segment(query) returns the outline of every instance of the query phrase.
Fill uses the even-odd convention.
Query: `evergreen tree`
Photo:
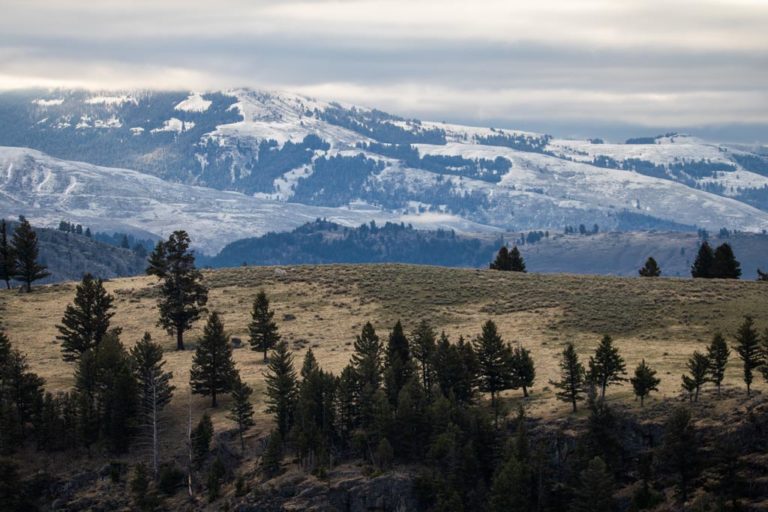
[[[425,454],[429,436],[429,427],[427,411],[428,404],[427,397],[417,378],[411,378],[402,390],[399,397],[392,430],[392,437],[395,453],[406,460],[419,460]],[[381,433],[386,433],[388,429],[380,429]],[[380,419],[379,426],[383,423]]]
[[[754,326],[754,321],[752,317],[747,315],[739,328],[735,337],[737,344],[735,349],[742,361],[743,369],[743,379],[747,387],[747,396],[751,395],[751,385],[753,381],[753,372],[763,364],[763,355],[760,350],[758,334]]]
[[[499,250],[494,261],[490,265],[490,269],[496,270],[509,271],[511,270],[511,263],[509,251],[506,246],[502,246]]]
[[[645,277],[657,277],[661,275],[661,270],[656,261],[653,257],[649,257],[646,261],[643,267],[638,271],[640,276]]]
[[[613,478],[602,458],[596,457],[591,460],[579,476],[579,484],[576,490],[574,499],[570,509],[573,512],[611,512],[613,509],[613,497],[614,483]]]
[[[558,391],[555,396],[560,400],[571,403],[573,412],[577,412],[577,403],[581,398],[585,390],[585,370],[583,366],[579,361],[578,356],[572,343],[568,343],[562,353],[560,364],[561,376],[559,382],[549,381]]]
[[[714,253],[709,243],[705,240],[700,247],[697,256],[691,269],[691,274],[693,278],[709,278],[713,277]]]
[[[689,402],[693,402],[694,398],[694,393],[696,392],[697,386],[696,382],[688,375],[684,373],[681,380],[682,380],[681,385],[682,389],[688,393]]]
[[[421,375],[422,385],[425,390],[429,393],[431,389],[434,374],[433,359],[436,348],[436,334],[429,322],[425,320],[421,320],[416,329],[412,334],[412,351],[413,357],[418,363]]]
[[[411,353],[408,339],[405,335],[401,322],[398,320],[390,334],[386,349],[386,356],[385,385],[388,397],[393,406],[397,406],[397,398],[401,390],[413,373],[412,370]]]
[[[361,334],[357,336],[354,345],[354,352],[351,361],[355,369],[359,389],[358,406],[363,428],[369,427],[373,418],[373,398],[381,385],[383,369],[382,364],[382,355],[383,349],[380,340],[371,323],[367,322],[363,328]]]
[[[109,330],[110,321],[114,314],[113,297],[105,290],[102,280],[94,278],[90,273],[86,273],[77,287],[73,303],[67,306],[60,325],[56,326],[60,333],[56,338],[61,341],[63,359],[68,362],[76,362],[84,352],[97,346]]]
[[[148,266],[145,271],[148,275],[153,275],[161,279],[165,279],[168,274],[168,262],[166,244],[164,241],[160,240],[156,243],[154,250],[150,254],[147,261]]]
[[[158,302],[160,317],[158,324],[164,327],[170,335],[176,334],[177,350],[184,350],[183,335],[205,310],[208,298],[208,290],[202,283],[203,275],[195,266],[195,257],[193,252],[189,250],[190,240],[185,231],[175,231],[166,242],[159,242],[149,259],[148,275],[154,275],[163,281],[160,289],[161,293]]]
[[[16,256],[13,247],[9,241],[8,232],[8,227],[5,219],[0,219],[0,280],[5,281],[7,289],[10,289],[10,282],[16,275]]]
[[[657,372],[648,365],[647,364],[644,358],[636,368],[634,373],[634,377],[630,378],[634,393],[641,403],[641,407],[644,406],[644,399],[653,391],[658,391],[658,386],[660,383],[660,379],[656,377]]]
[[[532,480],[531,469],[528,461],[520,460],[516,454],[512,453],[506,459],[494,476],[490,491],[490,510],[496,512],[528,512],[536,508],[531,491],[531,484]]]
[[[267,389],[267,412],[274,414],[277,427],[281,439],[285,439],[293,423],[294,410],[298,384],[292,356],[285,341],[279,341],[276,346],[269,360],[267,371],[265,377]]]
[[[688,500],[689,483],[698,471],[698,458],[696,436],[690,412],[685,407],[678,407],[671,414],[665,425],[665,431],[660,453],[660,458],[671,470],[677,474],[677,487],[682,504]]]
[[[23,282],[27,292],[31,292],[31,286],[33,282],[49,276],[50,274],[45,266],[38,263],[38,246],[37,235],[29,223],[26,219],[22,219],[19,225],[14,232],[12,244],[12,251],[16,258],[15,271],[15,279]]]
[[[113,330],[106,334],[100,344],[84,353],[79,359],[76,371],[76,388],[81,396],[81,421],[84,422],[83,440],[87,446],[100,437],[104,437],[111,452],[120,454],[126,452],[135,429],[138,409],[138,387],[134,375],[130,356],[120,341],[117,331]]]
[[[28,424],[34,420],[39,413],[43,398],[43,390],[44,380],[29,370],[29,365],[25,355],[12,347],[6,335],[0,330],[0,454],[11,453],[23,442],[27,435]]]
[[[272,350],[280,340],[277,324],[274,320],[274,311],[270,310],[269,301],[264,291],[260,291],[257,296],[253,304],[253,309],[251,315],[252,320],[249,325],[250,342],[252,350],[263,352],[265,364],[267,361],[268,355],[268,350]]]
[[[254,414],[253,407],[250,401],[250,397],[253,391],[251,387],[244,383],[240,378],[235,378],[232,390],[232,395],[233,401],[228,418],[236,423],[241,445],[241,451],[245,452],[244,432],[255,424],[253,417]]]
[[[693,385],[694,393],[694,401],[698,401],[700,390],[703,384],[707,382],[710,369],[710,362],[706,355],[696,351],[687,362],[686,366],[690,373],[689,378]]]
[[[526,272],[526,266],[523,258],[517,246],[513,246],[512,250],[509,252],[510,270],[516,272]]]
[[[474,340],[474,350],[477,356],[478,364],[478,382],[480,391],[491,393],[491,401],[494,412],[496,425],[498,423],[499,409],[498,394],[505,389],[511,389],[513,385],[513,371],[510,364],[511,356],[511,350],[498,333],[497,327],[493,321],[489,320],[482,326],[482,333]]]
[[[472,401],[477,370],[477,359],[471,344],[466,342],[462,336],[456,344],[451,344],[449,338],[442,332],[435,352],[434,363],[436,381],[443,396],[450,397],[463,404],[467,404]]]
[[[726,243],[723,243],[715,249],[712,267],[712,277],[728,279],[738,279],[741,275],[740,263],[736,259],[730,244]]]
[[[342,444],[346,444],[350,434],[357,425],[357,420],[359,416],[358,408],[359,398],[359,387],[356,370],[350,363],[341,371],[336,392],[336,405],[338,429]]]
[[[283,444],[282,437],[278,431],[272,431],[268,439],[267,446],[261,463],[263,471],[268,478],[276,476],[280,471],[280,466],[283,455]]]
[[[210,444],[213,437],[214,431],[213,425],[210,416],[205,412],[191,433],[191,440],[192,458],[194,463],[198,468],[203,465],[208,456],[210,449]]]
[[[533,385],[535,378],[535,367],[534,362],[530,354],[530,351],[518,345],[511,351],[509,364],[512,374],[512,389],[522,388],[524,397],[529,397],[528,389]]]
[[[319,465],[324,466],[330,463],[336,436],[336,411],[335,406],[338,381],[332,374],[322,371],[317,364],[309,361],[309,352],[307,352],[302,370],[303,378],[299,386],[298,396],[295,408],[294,423],[291,435],[298,454],[306,471],[313,471]]]
[[[224,327],[217,312],[213,312],[209,316],[202,338],[198,342],[190,373],[190,381],[193,393],[211,397],[211,407],[217,407],[217,396],[222,393],[227,393],[231,391],[233,379],[237,376],[228,335],[224,332]]]
[[[626,379],[626,366],[624,360],[620,355],[617,347],[613,346],[613,339],[606,334],[601,341],[597,349],[594,357],[590,357],[589,364],[589,381],[600,387],[600,397],[602,401],[605,397],[605,393],[607,386],[614,383],[619,384]]]
[[[306,380],[308,378],[312,375],[319,369],[319,365],[317,361],[311,348],[309,348],[306,353],[305,356],[300,374],[302,380]]]
[[[716,385],[718,397],[720,396],[722,380],[724,380],[727,363],[730,355],[730,351],[724,337],[719,332],[714,335],[711,343],[707,349],[707,354],[710,364],[709,372],[710,380]]]
[[[150,456],[154,478],[158,478],[159,462],[160,413],[171,400],[175,387],[170,384],[173,374],[164,370],[165,364],[162,347],[153,341],[149,333],[145,333],[143,337],[130,351],[134,375],[138,385],[140,416],[140,425],[146,438],[150,444]]]

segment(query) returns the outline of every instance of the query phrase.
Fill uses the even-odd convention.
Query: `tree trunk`
[[[187,480],[188,490],[188,495],[190,499],[194,497],[193,490],[193,462],[192,439],[192,402],[191,397],[192,391],[190,386],[188,394],[188,422],[187,435],[188,457],[188,476]]]
[[[572,396],[572,400],[571,398],[572,404],[572,408],[574,413],[577,412],[577,405],[575,396]]]
[[[159,457],[158,448],[158,436],[157,413],[157,388],[156,383],[153,378],[152,387],[152,458],[154,478],[157,480],[159,471],[158,462]]]
[[[522,386],[523,391],[524,395],[524,398],[527,398],[529,396],[528,391],[526,386]]]
[[[31,293],[31,280],[27,280],[26,283],[26,289],[27,293]]]
[[[641,408],[644,407],[644,396],[640,396]]]
[[[185,349],[183,339],[183,330],[177,326],[176,330],[177,346],[177,350],[183,351]]]
[[[211,406],[214,408],[216,408],[218,404],[217,403],[217,397],[216,390],[214,389],[212,389],[211,393],[212,401]]]

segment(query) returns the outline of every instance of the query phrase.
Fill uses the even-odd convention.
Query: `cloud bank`
[[[162,0],[5,0],[0,27],[0,88],[47,87],[206,89],[244,86],[285,89],[321,97],[359,103],[419,117],[517,125],[522,122],[553,126],[601,124],[683,127],[768,123],[768,2],[760,0],[645,0],[641,2],[620,0],[457,1],[447,0],[287,0],[269,1],[221,0],[217,2]]]

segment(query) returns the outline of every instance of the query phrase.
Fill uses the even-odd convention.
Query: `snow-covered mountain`
[[[156,177],[130,170],[95,166],[91,164],[61,160],[27,148],[0,147],[0,216],[14,218],[23,214],[38,226],[55,227],[62,220],[80,224],[102,232],[125,232],[140,236],[152,235],[166,236],[176,229],[188,229],[197,247],[211,255],[231,241],[272,231],[287,231],[319,218],[325,218],[346,226],[356,226],[371,221],[401,221],[401,216],[364,205],[340,208],[331,208],[281,202],[253,197],[239,193],[167,182]],[[492,229],[466,221],[460,217],[445,215],[413,219],[402,215],[402,220],[414,221],[422,227],[453,229],[462,232],[475,232]]]
[[[768,159],[763,148],[754,150],[711,143],[676,134],[610,144],[599,140],[559,140],[545,134],[490,128],[479,128],[406,119],[372,109],[320,101],[293,94],[241,89],[206,93],[136,91],[97,93],[78,90],[24,91],[0,93],[0,145],[26,147],[44,152],[8,148],[0,151],[0,164],[6,172],[2,179],[0,203],[4,215],[23,212],[53,224],[65,217],[104,229],[130,228],[160,235],[181,226],[199,234],[201,247],[209,252],[236,238],[294,227],[310,218],[327,217],[349,225],[370,220],[403,220],[430,226],[454,226],[466,231],[493,229],[516,231],[531,229],[561,230],[565,225],[598,224],[602,230],[650,228],[683,229],[724,227],[748,231],[768,230]]]

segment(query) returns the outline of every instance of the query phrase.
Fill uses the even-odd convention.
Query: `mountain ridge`
[[[140,203],[155,203],[155,217],[167,220],[153,222],[149,206],[117,216],[104,207],[98,219],[71,205],[93,199],[77,196],[77,189],[59,191],[55,211],[46,211],[44,191],[10,188],[8,178],[0,187],[5,196],[4,214],[19,214],[8,207],[14,200],[36,205],[42,223],[81,216],[83,224],[103,223],[99,228],[163,236],[172,222],[201,234],[199,247],[211,254],[233,240],[298,226],[315,218],[334,218],[349,227],[370,221],[412,222],[431,228],[443,227],[467,231],[561,230],[564,225],[598,224],[605,230],[663,228],[673,223],[683,230],[727,228],[758,233],[768,228],[768,157],[739,147],[710,143],[675,133],[635,140],[633,144],[609,144],[599,140],[567,140],[527,131],[465,126],[404,118],[369,108],[318,100],[291,93],[238,89],[208,92],[148,91],[95,92],[61,90],[0,92],[0,145],[31,148],[49,154],[28,153],[30,168],[60,168],[66,177],[91,164],[91,179],[105,183],[118,167],[161,179],[146,192],[130,197]],[[157,198],[159,187],[177,190],[179,185],[206,189],[185,189],[186,196],[205,195],[211,200],[200,211],[186,198],[176,210]],[[10,175],[11,149],[0,150],[0,168]],[[225,222],[241,213],[249,218],[227,226]],[[225,209],[220,199],[233,192],[240,196],[226,196],[233,205]]]

